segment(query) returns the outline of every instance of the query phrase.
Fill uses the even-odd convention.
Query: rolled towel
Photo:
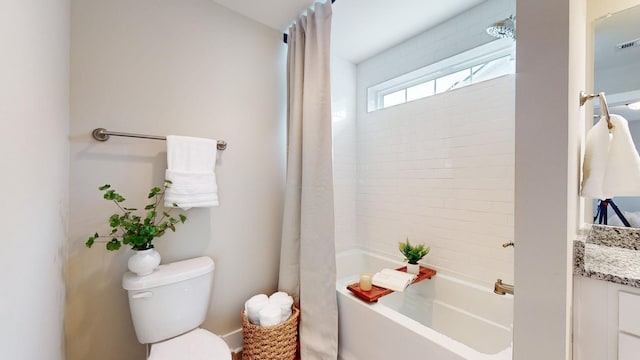
[[[276,292],[269,297],[270,302],[279,306],[281,310],[281,321],[283,322],[289,319],[292,313],[293,298],[285,292]]]
[[[257,325],[261,324],[260,323],[260,312],[263,308],[269,304],[269,297],[265,294],[259,294],[252,297],[245,302],[245,313],[250,323]]]
[[[277,325],[281,323],[281,310],[279,306],[275,304],[269,302],[268,304],[261,309],[259,313],[260,323],[261,326],[272,326]]]
[[[289,295],[287,292],[278,291],[269,296],[269,299],[273,301],[279,301],[280,299],[284,299],[290,296]]]

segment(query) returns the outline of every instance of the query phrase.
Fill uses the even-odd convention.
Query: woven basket
[[[277,325],[264,327],[256,325],[250,323],[244,311],[242,312],[243,332],[243,341],[242,360],[294,360],[296,355],[298,327],[298,322],[300,311],[294,306],[292,313],[289,319],[282,323]]]

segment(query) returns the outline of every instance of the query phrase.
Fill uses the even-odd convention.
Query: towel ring
[[[580,93],[580,106],[583,106],[586,102],[588,100],[598,97],[600,102],[601,116],[604,116],[607,122],[608,129],[612,129],[613,125],[610,119],[610,115],[606,98],[604,91],[597,94],[587,94],[582,90]]]

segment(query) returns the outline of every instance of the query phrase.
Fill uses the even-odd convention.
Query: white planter
[[[139,276],[145,276],[151,274],[156,267],[160,264],[161,258],[160,254],[153,248],[151,249],[135,251],[135,254],[130,257],[128,261],[128,268],[131,272],[135,273]]]
[[[407,273],[418,275],[420,272],[420,265],[418,264],[407,264]]]

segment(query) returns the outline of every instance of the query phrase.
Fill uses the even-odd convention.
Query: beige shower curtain
[[[330,91],[330,56],[331,2],[325,3],[317,3],[289,29],[288,44],[288,122],[287,171],[279,282],[279,289],[293,295],[301,309],[300,328],[301,358],[305,360],[337,360],[338,327],[335,282],[335,255],[332,160],[331,100]]]

